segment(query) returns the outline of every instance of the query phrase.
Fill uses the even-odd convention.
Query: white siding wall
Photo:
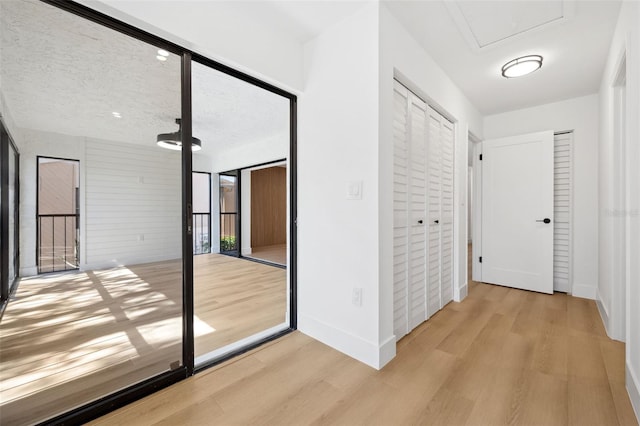
[[[85,267],[90,268],[113,265],[141,263],[180,258],[181,254],[181,167],[180,153],[160,149],[155,146],[147,146],[96,141],[87,141],[86,146],[86,185],[84,189],[86,196],[86,250]]]

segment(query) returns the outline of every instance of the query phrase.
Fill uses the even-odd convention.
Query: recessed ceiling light
[[[543,59],[543,57],[539,55],[529,55],[527,56],[520,57],[506,63],[502,68],[502,76],[506,78],[513,78],[523,76],[531,73],[541,68]]]
[[[167,57],[169,56],[169,52],[163,49],[159,49],[157,52],[159,56]]]
[[[167,57],[159,55],[157,55],[156,58],[160,61],[166,61],[167,59]]]
[[[122,118],[121,114],[118,112],[112,112],[113,117],[116,118]]]

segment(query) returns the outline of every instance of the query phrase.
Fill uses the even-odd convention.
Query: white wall
[[[272,25],[270,19],[264,19],[264,14],[269,12],[268,8],[260,9],[260,2],[218,1],[150,1],[92,0],[79,0],[80,3],[183,46],[193,51],[274,84],[296,91],[302,89],[302,46],[300,41],[291,37],[277,25]]]
[[[349,18],[338,23],[304,46],[305,92],[299,97],[298,146],[298,326],[301,331],[377,369],[386,362],[380,358],[380,342],[378,326],[378,255],[378,94],[378,8],[376,4],[369,4]],[[363,181],[363,200],[346,200],[347,186],[350,181]],[[351,304],[353,288],[362,288],[362,307]]]
[[[546,130],[561,131],[574,130],[574,164],[573,239],[573,279],[572,294],[575,296],[595,299],[598,285],[598,174],[598,95],[591,95],[573,99],[485,117],[484,128],[486,139],[497,138]]]
[[[265,163],[284,159],[289,157],[289,133],[278,135],[265,139],[236,146],[226,147],[215,152],[212,157],[211,169],[214,173],[218,173],[252,166]]]
[[[380,280],[380,339],[385,342],[387,337],[393,335],[393,246],[393,146],[392,142],[393,128],[393,78],[396,77],[418,95],[422,97],[455,122],[455,135],[454,246],[455,253],[454,270],[454,300],[461,301],[467,294],[467,197],[466,193],[468,164],[467,157],[468,130],[479,136],[483,136],[482,116],[444,72],[407,32],[384,6],[380,4],[380,76],[379,80],[380,94],[379,127],[380,131],[378,163],[379,171],[379,221],[380,237],[379,250],[380,264],[379,268]]]
[[[637,2],[623,2],[600,88],[600,159],[599,168],[600,214],[599,305],[606,309],[601,309],[605,323],[611,318],[609,332],[615,323],[615,317],[623,311],[615,304],[620,300],[617,296],[622,290],[626,300],[626,337],[626,356],[627,388],[637,415],[640,419],[640,284],[640,216],[640,123],[638,119],[640,114],[640,6]],[[626,80],[627,100],[626,106],[627,142],[626,147],[627,181],[626,206],[622,212],[615,212],[615,206],[607,195],[614,191],[614,168],[612,162],[614,150],[613,102],[614,96],[613,84],[621,55],[625,50],[627,63]],[[621,216],[627,229],[626,256],[627,265],[625,286],[620,280],[612,282],[611,278],[616,276],[612,263],[612,249],[615,242],[613,232],[615,223]]]
[[[20,160],[21,176],[20,188],[21,276],[36,275],[36,185],[37,155],[80,160],[80,250],[81,270],[181,258],[181,195],[180,154],[171,151],[158,149],[154,146],[147,147],[25,129],[21,129],[22,138],[20,142],[21,156]]]

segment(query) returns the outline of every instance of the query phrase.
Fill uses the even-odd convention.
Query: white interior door
[[[553,130],[524,135],[484,141],[482,165],[482,281],[489,283],[546,293],[553,293],[553,222],[554,196],[554,141]]]

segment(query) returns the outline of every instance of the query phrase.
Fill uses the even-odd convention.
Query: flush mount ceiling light
[[[530,55],[526,56],[520,57],[506,63],[502,68],[502,76],[506,78],[513,78],[523,76],[531,73],[541,68],[543,59],[541,55]]]
[[[181,119],[177,118],[176,121],[179,127],[178,131],[173,133],[162,133],[157,136],[157,145],[163,148],[179,151],[182,150]],[[195,137],[192,137],[192,151],[197,151],[201,150],[201,140]]]

